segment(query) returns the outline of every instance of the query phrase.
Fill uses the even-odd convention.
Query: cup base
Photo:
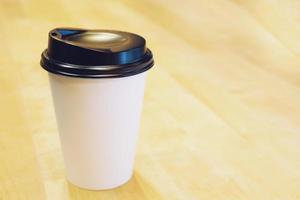
[[[80,188],[82,189],[94,191],[97,190],[108,190],[115,189],[122,186],[131,180],[132,176],[132,173],[128,178],[124,179],[125,180],[116,184],[107,185],[97,186],[88,186],[80,184],[77,183],[72,180],[68,177],[66,178],[68,182],[75,186]]]

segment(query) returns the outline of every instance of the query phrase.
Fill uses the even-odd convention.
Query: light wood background
[[[143,200],[177,199],[184,200],[212,200],[216,199],[233,200],[300,200],[300,0],[199,0],[93,1],[55,0],[49,1],[27,0],[0,0],[0,196],[0,200],[31,199],[46,199],[53,200],[68,199]],[[50,29],[61,26],[92,28],[117,29],[135,32],[144,36],[155,55],[156,66],[149,73],[134,175],[132,180],[118,189],[106,191],[89,191],[80,189],[65,181],[64,168],[47,75],[39,66],[40,54],[47,46],[47,34]]]

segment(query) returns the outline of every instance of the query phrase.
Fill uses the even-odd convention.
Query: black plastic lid
[[[70,28],[58,28],[49,32],[49,37],[48,48],[42,53],[41,66],[46,70],[50,72],[67,76],[87,78],[99,78],[122,77],[134,75],[145,71],[151,68],[154,64],[153,57],[151,51],[146,48],[146,42],[144,38],[138,35],[132,33],[112,30],[90,30]]]

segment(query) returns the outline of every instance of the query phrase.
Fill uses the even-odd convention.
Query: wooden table
[[[51,1],[25,0],[1,0],[0,5],[0,169],[0,200],[25,199],[68,199],[143,200],[175,199],[190,200],[196,199],[207,200],[221,199],[228,200],[295,200],[300,199],[300,14],[300,3],[296,0],[201,0],[93,1],[55,0]],[[65,178],[64,168],[47,75],[39,66],[40,54],[47,46],[47,34],[50,29],[61,26],[112,29],[117,29],[135,32],[146,37],[149,46],[155,54],[156,65],[150,73],[148,79],[142,120],[142,124],[136,159],[134,177],[125,185],[114,190],[104,191],[89,191],[80,189],[68,183]]]

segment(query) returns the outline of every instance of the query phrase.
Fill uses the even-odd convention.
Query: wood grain
[[[204,199],[295,200],[300,199],[300,68],[299,18],[300,4],[295,0],[214,0],[163,1],[155,0],[93,1],[55,0],[51,1],[23,0],[1,0],[0,5],[0,112],[0,199],[131,199],[149,199],[153,200],[166,199]],[[104,191],[90,191],[77,188],[66,181],[63,162],[47,76],[39,65],[40,54],[46,46],[48,30],[60,26],[69,26],[89,28],[117,29],[135,32],[145,36],[149,46],[155,54],[156,65],[150,72],[147,84],[141,130],[138,146],[133,179],[125,185],[114,190]]]

